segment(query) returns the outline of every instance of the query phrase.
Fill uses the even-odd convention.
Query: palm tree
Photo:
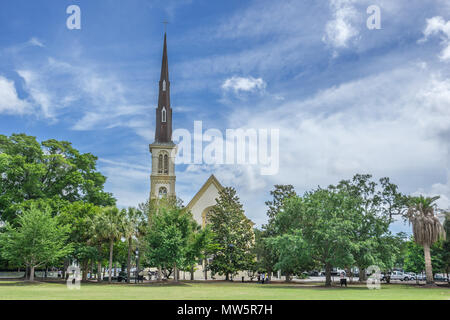
[[[143,215],[141,211],[135,208],[130,207],[127,211],[124,211],[125,214],[122,228],[123,230],[123,236],[128,242],[128,247],[127,270],[127,282],[130,283],[131,271],[131,258],[133,247],[133,240],[138,237],[140,233],[140,229],[143,219]]]
[[[438,219],[434,214],[435,204],[434,202],[439,199],[439,195],[431,198],[421,196],[417,197],[411,197],[409,207],[407,214],[408,219],[412,225],[414,237],[416,243],[423,246],[424,250],[426,277],[427,284],[433,284],[433,275],[430,251],[430,247],[441,238],[445,238],[445,233],[443,228]]]
[[[115,207],[106,207],[103,211],[100,219],[103,224],[102,230],[103,238],[109,240],[109,250],[110,248],[109,257],[109,277],[108,282],[111,283],[112,281],[113,254],[113,250],[114,242],[118,240],[122,235],[123,228],[122,227],[124,218],[121,211]]]
[[[107,240],[105,237],[104,225],[102,213],[101,211],[100,213],[94,216],[90,221],[90,232],[91,236],[89,240],[89,243],[97,247],[97,253],[98,257],[97,264],[97,281],[100,282],[102,281],[102,249],[103,243]]]

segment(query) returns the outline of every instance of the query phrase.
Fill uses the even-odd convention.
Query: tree
[[[59,259],[69,254],[72,250],[71,246],[66,244],[69,232],[69,225],[59,225],[57,219],[52,217],[49,209],[45,210],[40,210],[33,206],[30,209],[25,211],[17,217],[17,227],[13,227],[10,223],[6,223],[4,232],[0,234],[0,244],[2,257],[17,265],[24,265],[31,269],[30,281],[34,281],[34,274],[35,268],[56,262]]]
[[[105,207],[102,213],[99,217],[99,222],[101,225],[100,230],[103,239],[107,239],[109,242],[109,278],[108,280],[110,284],[112,281],[113,256],[114,244],[115,241],[119,240],[123,233],[123,218],[124,212],[119,211],[116,207]]]
[[[256,236],[255,248],[257,256],[257,264],[260,270],[268,273],[270,278],[272,273],[275,269],[275,265],[278,261],[279,252],[276,252],[276,247],[272,245],[269,245],[267,239],[277,235],[274,226],[274,222],[277,216],[283,209],[284,202],[288,199],[297,196],[294,187],[291,185],[275,185],[273,190],[270,193],[273,199],[264,203],[268,206],[267,214],[268,218],[268,223],[262,227],[263,231],[257,233]],[[290,273],[287,269],[283,269],[286,273],[286,278],[288,282],[290,279]]]
[[[212,262],[209,266],[210,270],[214,273],[226,276],[226,280],[229,280],[231,275],[241,270],[247,270],[254,260],[252,249],[254,239],[253,226],[252,222],[245,216],[243,208],[236,194],[236,190],[228,187],[219,192],[219,197],[216,201],[216,205],[212,208],[208,218],[211,228],[215,235],[215,241],[220,248],[214,253]]]
[[[407,242],[407,250],[405,253],[404,264],[403,269],[407,272],[413,272],[417,274],[422,273],[425,268],[425,263],[424,258],[423,247],[414,242],[413,239]],[[418,277],[417,280],[418,282]]]
[[[280,270],[286,274],[300,274],[304,271],[314,269],[314,262],[311,255],[309,253],[308,243],[306,242],[301,230],[297,229],[292,232],[283,234],[276,237],[268,238],[267,242],[269,245],[277,255],[277,262],[275,265],[275,269]],[[288,276],[286,281],[289,281]]]
[[[297,196],[294,187],[291,185],[275,185],[273,190],[269,193],[273,196],[273,200],[264,202],[268,206],[267,215],[269,219],[269,224],[264,228],[269,231],[270,226],[278,214],[283,208],[283,205],[286,200],[291,198]]]
[[[253,247],[254,253],[256,257],[255,267],[255,271],[261,272],[267,272],[269,276],[269,281],[271,277],[271,273],[277,269],[276,265],[278,261],[278,256],[281,254],[276,250],[277,246],[276,244],[270,242],[269,232],[266,230],[260,230],[256,228],[254,229],[255,237],[255,242]],[[282,268],[283,272],[286,272],[285,268]]]
[[[215,234],[211,230],[209,224],[206,227],[202,229],[198,225],[195,229],[188,240],[186,252],[185,257],[183,263],[184,268],[191,273],[191,280],[194,280],[194,270],[195,266],[199,260],[206,260],[208,256],[214,253],[220,248],[218,243],[215,242]]]
[[[97,263],[97,281],[100,282],[102,281],[102,262],[104,258],[103,249],[103,245],[105,241],[107,241],[104,222],[102,217],[103,211],[101,211],[96,215],[89,219],[89,226],[88,230],[90,234],[90,237],[88,241],[89,244],[95,246],[97,249],[96,257]]]
[[[131,259],[133,247],[133,241],[137,241],[143,229],[146,222],[143,212],[135,208],[128,208],[128,209],[124,218],[123,231],[123,237],[127,240],[128,244],[127,263],[127,282],[130,283],[131,273]]]
[[[443,252],[444,250],[443,259],[447,276],[450,282],[449,274],[450,270],[450,212],[446,212],[445,215],[444,229],[446,234],[446,241],[444,241],[443,246]]]
[[[93,236],[91,232],[91,225],[93,217],[100,215],[102,209],[99,207],[90,203],[78,202],[72,202],[64,201],[64,204],[59,209],[56,216],[60,224],[66,224],[71,225],[69,241],[73,244],[74,248],[71,258],[79,262],[81,266],[82,274],[82,280],[86,282],[89,267],[89,263],[97,259],[97,251],[95,247],[95,242],[91,241]]]
[[[433,272],[430,251],[432,244],[445,237],[445,233],[443,228],[438,219],[434,214],[435,205],[434,202],[440,197],[432,197],[432,198],[420,196],[418,197],[411,197],[409,203],[409,208],[407,212],[407,216],[413,228],[413,233],[415,242],[423,247],[424,251],[425,266],[426,274],[427,284],[433,284]]]
[[[351,248],[356,265],[360,271],[359,281],[366,281],[366,269],[372,265],[376,265],[381,266],[385,264],[391,264],[397,250],[392,241],[392,236],[389,232],[389,226],[392,219],[392,215],[397,212],[395,208],[401,208],[401,194],[397,192],[397,186],[389,182],[389,178],[384,178],[380,180],[380,187],[376,182],[372,180],[372,176],[367,174],[357,174],[350,180],[343,180],[335,187],[338,189],[348,193],[355,201],[355,205],[356,213],[354,217],[355,229],[353,233],[353,244]]]
[[[60,199],[72,202],[80,201],[102,206],[115,204],[115,200],[111,194],[103,191],[106,178],[96,170],[97,157],[89,153],[83,154],[73,148],[70,142],[51,139],[40,143],[34,137],[23,134],[14,134],[9,137],[0,134],[0,214],[3,220],[12,222],[18,213],[12,206],[24,201],[42,199]]]
[[[191,213],[185,209],[174,206],[161,206],[158,210],[154,211],[149,219],[149,227],[144,239],[144,257],[149,265],[164,268],[164,270],[171,269],[174,271],[174,279],[178,282],[178,274],[177,269],[182,265],[186,258],[186,254],[188,250],[188,244],[194,231],[198,226],[193,218]]]
[[[302,250],[300,257],[304,264],[311,260],[325,267],[326,277],[326,286],[331,286],[331,272],[333,267],[344,267],[354,264],[354,259],[351,251],[353,244],[353,233],[356,228],[354,217],[358,214],[357,203],[354,197],[344,190],[332,187],[325,189],[318,189],[307,193],[302,197],[295,197],[286,201],[284,205],[284,209],[277,217],[275,223],[277,230],[282,230],[284,235],[278,235],[273,241],[291,240],[293,244],[301,244],[300,248],[308,248]],[[292,237],[284,239],[286,233]]]

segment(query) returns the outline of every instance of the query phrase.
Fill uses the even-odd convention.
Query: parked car
[[[426,275],[424,274],[417,274],[416,277],[417,280],[422,281],[426,281]]]
[[[434,277],[434,281],[443,282],[448,282],[448,278],[440,274],[435,274]]]
[[[410,276],[409,275],[404,273],[401,271],[393,271],[390,276],[391,278],[391,280],[395,280],[406,281],[410,280]]]
[[[411,272],[407,273],[405,273],[404,281],[416,280],[416,274]]]
[[[391,274],[389,273],[381,273],[380,281],[382,282],[386,282],[389,283],[391,279]]]

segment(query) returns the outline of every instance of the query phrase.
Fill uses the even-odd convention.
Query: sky
[[[299,195],[318,186],[325,187],[359,173],[370,173],[377,179],[387,176],[406,194],[441,195],[438,206],[450,209],[450,2],[446,0],[310,0],[300,1],[168,0],[164,1],[136,0],[119,1],[115,0],[0,0],[0,134],[24,133],[35,136],[41,141],[52,138],[69,141],[80,151],[99,156],[98,169],[107,177],[106,190],[113,193],[121,207],[136,206],[149,196],[151,159],[148,145],[153,142],[164,29],[163,21],[169,21],[167,33],[174,129],[193,130],[194,121],[202,121],[204,130],[214,128],[221,130],[241,128],[279,129],[280,168],[278,174],[262,176],[257,165],[177,165],[177,194],[187,203],[213,173],[223,185],[236,188],[248,216],[258,225],[266,223],[266,202],[274,184],[293,184]],[[78,5],[81,11],[81,29],[69,30],[65,24],[70,15],[65,12],[70,5]],[[367,8],[372,5],[380,7],[381,29],[367,28]],[[394,232],[411,230],[409,226],[399,221],[391,227]]]

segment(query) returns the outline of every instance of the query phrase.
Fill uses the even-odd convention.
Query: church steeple
[[[175,187],[176,182],[175,165],[175,161],[177,150],[177,145],[172,142],[172,111],[170,103],[170,87],[168,61],[167,48],[167,37],[164,33],[164,42],[161,75],[159,83],[159,93],[158,106],[156,110],[156,119],[155,142],[149,146],[152,157],[151,187],[150,196],[151,200],[165,197],[176,198]]]
[[[158,107],[156,111],[156,119],[155,142],[158,143],[172,143],[172,110],[170,104],[170,91],[169,70],[168,66],[167,43],[167,37],[165,32],[164,37],[163,56],[162,61],[161,74],[159,84],[159,92]]]

